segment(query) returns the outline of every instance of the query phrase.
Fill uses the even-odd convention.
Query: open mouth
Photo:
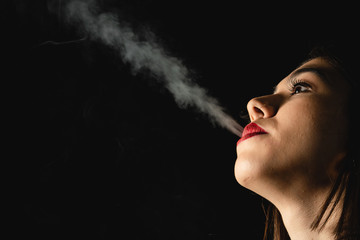
[[[267,134],[267,132],[256,124],[257,123],[249,123],[244,129],[244,131],[241,138],[238,140],[237,145],[239,144],[243,141],[250,138],[258,135]]]

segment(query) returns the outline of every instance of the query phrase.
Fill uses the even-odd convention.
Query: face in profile
[[[332,65],[322,58],[315,58],[305,63],[296,69],[285,78],[279,82],[272,94],[255,98],[249,102],[247,108],[251,123],[248,128],[248,133],[262,130],[261,134],[248,134],[236,145],[237,157],[235,165],[235,177],[241,185],[255,192],[271,201],[276,201],[285,195],[290,196],[299,194],[303,191],[314,191],[329,185],[337,177],[337,166],[346,155],[346,147],[349,128],[347,117],[347,96],[349,88]]]

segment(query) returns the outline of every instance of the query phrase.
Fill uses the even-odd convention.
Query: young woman
[[[321,239],[327,240],[352,239],[360,239],[359,212],[360,208],[359,195],[360,187],[359,126],[356,121],[359,113],[358,86],[359,76],[354,74],[356,68],[355,59],[337,53],[335,48],[317,48],[311,52],[310,58],[279,82],[272,94],[255,98],[248,103],[248,112],[251,122],[246,128],[237,145],[237,159],[235,165],[235,177],[240,184],[265,198],[269,201],[266,219],[265,239],[285,239],[300,240]]]

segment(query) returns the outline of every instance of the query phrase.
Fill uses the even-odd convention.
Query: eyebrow
[[[331,84],[328,78],[325,73],[321,69],[312,67],[307,67],[303,68],[300,68],[294,71],[289,77],[287,81],[287,82],[291,82],[291,80],[295,78],[299,75],[303,73],[304,73],[308,72],[313,73],[319,77],[323,82],[329,85]],[[275,93],[277,90],[278,85],[277,85],[272,89],[274,89],[273,93]]]

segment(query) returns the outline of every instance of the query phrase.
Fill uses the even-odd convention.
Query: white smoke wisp
[[[188,70],[179,59],[169,55],[153,38],[149,37],[141,41],[136,33],[127,25],[120,22],[115,14],[101,12],[95,0],[74,0],[67,3],[65,14],[69,22],[87,33],[90,38],[100,42],[112,48],[119,53],[122,60],[130,65],[135,75],[141,70],[147,70],[159,81],[163,83],[173,96],[179,107],[184,108],[191,106],[206,114],[211,121],[239,136],[241,136],[243,129],[232,117],[227,114],[216,99],[208,95],[206,90],[198,85],[190,79]],[[154,36],[150,32],[147,36]]]

